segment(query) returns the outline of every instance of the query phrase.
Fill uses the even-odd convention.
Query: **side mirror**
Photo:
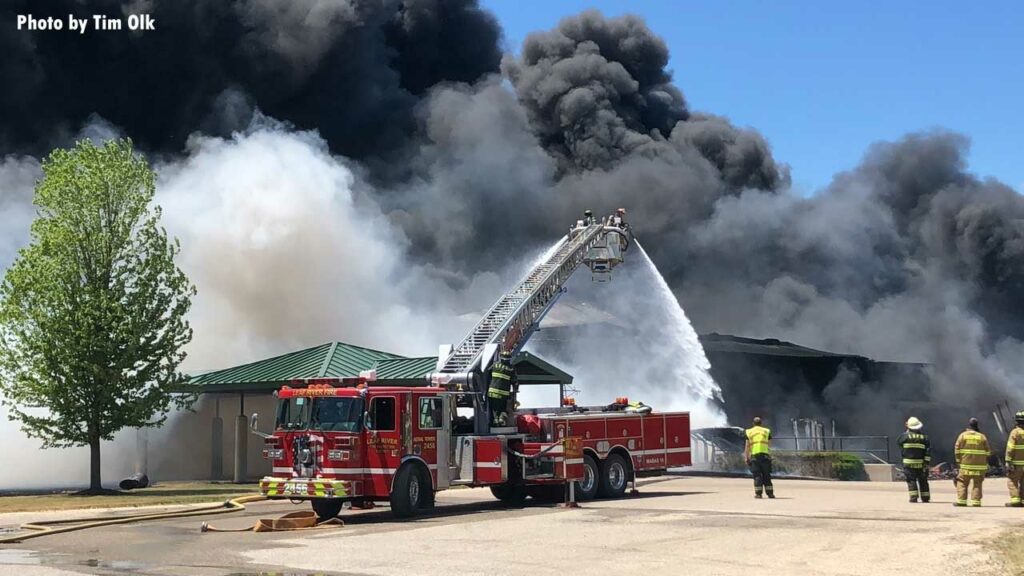
[[[262,438],[268,438],[272,436],[271,434],[267,434],[262,432],[258,430],[258,413],[255,412],[251,415],[249,424],[250,428],[250,432]]]
[[[371,430],[370,426],[370,422],[369,420],[370,416],[368,411],[365,411],[363,415],[362,421],[363,427],[364,430],[369,431]]]

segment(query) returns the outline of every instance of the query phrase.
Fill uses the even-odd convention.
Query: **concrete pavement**
[[[455,490],[439,494],[437,512],[412,522],[392,522],[386,507],[368,512],[342,514],[348,525],[337,530],[265,534],[246,533],[199,534],[200,517],[141,525],[112,527],[44,538],[0,549],[0,574],[194,574],[215,576],[253,574],[468,575],[642,574],[648,576],[694,572],[703,576],[763,574],[781,575],[893,575],[922,570],[931,575],[1006,574],[990,555],[985,543],[1006,529],[1024,524],[1024,510],[1004,508],[1004,480],[990,480],[984,508],[954,509],[952,482],[935,482],[931,504],[908,504],[903,484],[776,481],[778,500],[754,500],[749,479],[670,477],[641,486],[641,496],[614,501],[594,501],[575,511],[539,505],[516,510],[503,509],[486,490]],[[211,524],[227,527],[251,525],[256,517],[270,517],[296,508],[286,503],[257,503],[239,515],[212,517]],[[916,560],[908,565],[905,551],[912,550]],[[10,517],[0,515],[0,526],[13,523]]]

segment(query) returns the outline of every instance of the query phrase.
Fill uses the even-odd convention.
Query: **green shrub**
[[[869,479],[864,467],[863,459],[853,454],[840,452],[835,454],[835,457],[832,462],[832,477],[840,480],[853,481],[860,481]]]
[[[862,459],[854,454],[843,452],[807,452],[777,451],[772,453],[773,469],[778,476],[792,475],[834,479],[846,481],[868,480]],[[747,468],[740,453],[717,453],[713,469],[729,471],[743,471]]]

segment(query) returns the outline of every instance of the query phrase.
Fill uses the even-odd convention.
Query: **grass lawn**
[[[160,505],[174,505],[200,503],[219,502],[238,496],[258,493],[258,484],[243,484],[196,482],[166,482],[148,488],[123,492],[115,495],[89,496],[76,496],[70,491],[66,492],[37,494],[0,494],[0,513],[39,511],[45,510],[49,511],[117,507],[130,507]]]

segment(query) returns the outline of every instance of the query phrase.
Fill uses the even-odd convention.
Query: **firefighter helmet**
[[[593,214],[591,210],[588,209],[584,211],[584,216],[588,218],[591,217],[592,217]]]
[[[1015,415],[1015,421],[1018,423],[1024,423],[1024,410],[1020,410],[1022,411],[1018,411]]]
[[[506,349],[502,349],[500,353],[500,357],[505,360],[511,359],[512,354],[510,350]]]
[[[923,428],[923,424],[918,418],[911,416],[906,422],[906,427],[910,430],[917,431]]]

